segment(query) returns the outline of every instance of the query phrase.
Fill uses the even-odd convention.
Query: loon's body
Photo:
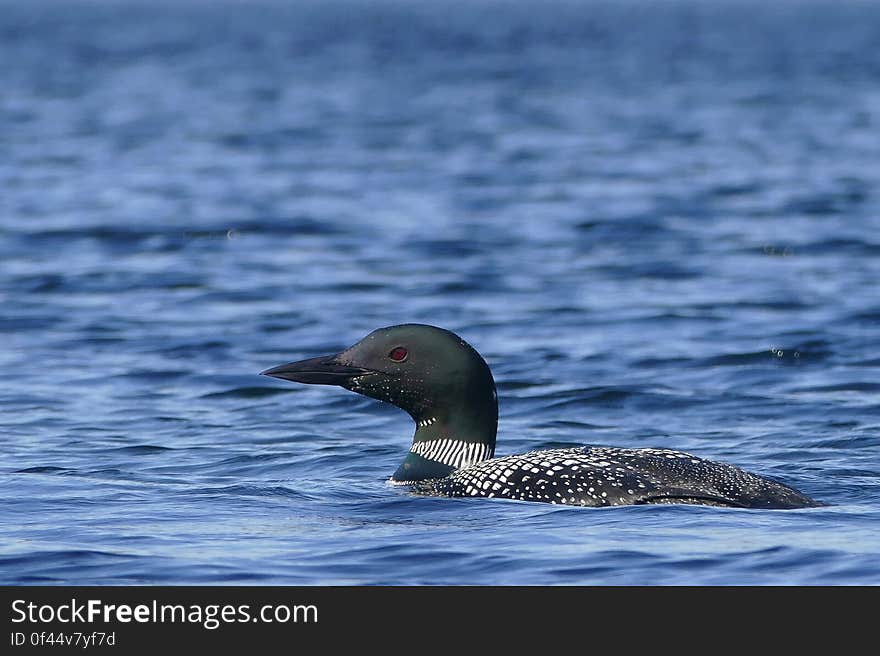
[[[421,482],[414,485],[416,491],[425,494],[459,497],[479,496],[584,506],[601,506],[675,503],[735,507],[794,508],[811,506],[816,504],[794,489],[749,473],[730,465],[708,461],[680,451],[650,448],[587,447],[544,450],[486,460],[458,470],[441,479]]]
[[[676,503],[749,508],[787,509],[819,506],[818,502],[788,486],[741,470],[731,465],[704,460],[684,452],[667,449],[592,446],[535,451],[519,455],[494,458],[498,414],[495,384],[487,364],[473,348],[452,332],[429,325],[405,324],[376,330],[356,344],[338,354],[290,363],[270,369],[262,374],[297,382],[335,385],[396,405],[409,413],[417,424],[410,452],[392,476],[392,482],[411,485],[417,494],[455,497],[493,497],[558,504],[593,506]]]

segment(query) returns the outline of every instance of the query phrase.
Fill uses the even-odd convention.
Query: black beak
[[[371,370],[343,364],[336,360],[337,355],[330,355],[284,364],[265,370],[260,374],[299,383],[345,386],[355,377],[373,373]]]

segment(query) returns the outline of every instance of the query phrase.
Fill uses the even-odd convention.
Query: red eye
[[[402,347],[396,347],[389,352],[388,357],[394,361],[398,362],[402,362],[407,358],[408,352],[406,348]]]

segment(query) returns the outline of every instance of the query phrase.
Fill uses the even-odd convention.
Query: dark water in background
[[[865,2],[475,2],[190,3],[0,2],[0,579],[4,583],[270,583],[307,584],[880,583],[880,191],[880,4]],[[805,511],[745,511],[677,506],[577,509],[504,501],[415,498],[385,482],[408,448],[412,427],[402,412],[340,390],[297,386],[256,376],[266,366],[338,350],[376,327],[409,320],[454,329],[485,355],[497,378],[501,408],[498,454],[583,443],[681,448],[784,480],[832,505]]]

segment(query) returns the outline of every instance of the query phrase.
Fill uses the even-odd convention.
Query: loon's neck
[[[416,420],[416,429],[409,453],[390,479],[396,482],[411,482],[445,477],[455,470],[494,457],[497,426],[497,406],[493,391],[492,403],[482,408],[470,408],[470,412],[442,413],[428,413]]]

